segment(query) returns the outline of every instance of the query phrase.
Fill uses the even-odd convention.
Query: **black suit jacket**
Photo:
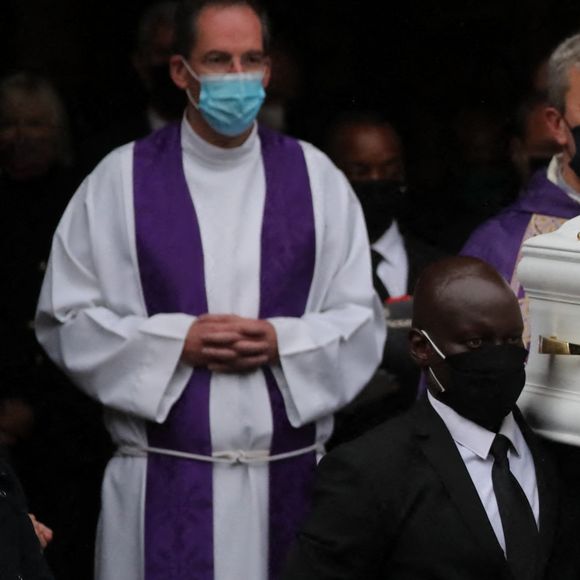
[[[336,414],[334,432],[326,447],[330,449],[354,438],[369,430],[382,422],[407,410],[416,401],[420,375],[419,369],[411,358],[408,345],[408,334],[411,327],[412,301],[387,305],[385,315],[388,331],[382,360],[380,367],[371,380],[353,401]],[[424,267],[447,254],[402,229],[402,234],[409,265],[406,291],[410,296],[413,292],[417,280]],[[389,297],[386,290],[376,271],[383,258],[376,252],[372,252],[373,284],[382,301]]]
[[[407,293],[412,295],[419,276],[425,267],[435,261],[448,255],[448,253],[440,249],[421,240],[409,232],[401,225],[403,240],[409,263],[409,268],[407,284]]]
[[[15,580],[19,578],[23,580],[54,580],[42,554],[41,548],[26,510],[25,498],[20,484],[11,468],[0,457],[0,580]]]
[[[455,444],[445,425],[425,399],[416,404],[411,411],[380,426],[352,442],[339,447],[324,458],[319,467],[313,510],[297,539],[283,576],[284,580],[371,580],[375,579],[436,580],[510,580],[512,576],[479,497]],[[541,446],[517,413],[517,419],[534,459],[539,492],[541,545],[537,579],[552,578],[560,580],[578,578],[569,558],[562,536],[555,540],[556,534],[561,532],[560,507],[555,475]]]

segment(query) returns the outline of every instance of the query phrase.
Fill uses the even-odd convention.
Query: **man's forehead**
[[[366,139],[370,138],[375,139],[379,139],[390,142],[398,142],[398,136],[389,124],[385,123],[357,122],[351,122],[343,125],[339,132],[348,134],[351,138]]]
[[[197,41],[195,49],[199,49],[202,53],[213,52],[222,52],[226,53],[258,51],[263,51],[263,36],[261,20],[251,7],[243,5],[213,6],[208,6],[199,13],[197,20]]]
[[[430,306],[433,312],[433,321],[439,324],[448,326],[452,325],[455,331],[459,331],[477,326],[490,326],[507,324],[511,325],[519,323],[521,316],[518,302],[514,294],[508,286],[489,278],[477,276],[467,276],[452,279],[436,288],[433,296],[433,300]]]
[[[400,147],[398,137],[388,125],[354,124],[346,125],[339,133],[339,142],[343,150],[350,153],[359,152],[377,152],[393,154],[398,154]]]

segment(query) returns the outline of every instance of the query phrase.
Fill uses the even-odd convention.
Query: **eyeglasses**
[[[245,53],[240,57],[236,57],[229,53],[217,51],[212,51],[203,56],[202,63],[205,72],[219,74],[225,74],[236,70],[240,67],[243,72],[260,72],[268,63],[268,58],[262,51],[253,51]]]

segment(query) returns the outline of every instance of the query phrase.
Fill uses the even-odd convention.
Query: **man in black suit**
[[[411,211],[408,199],[403,147],[398,133],[388,121],[375,112],[360,112],[355,111],[342,114],[332,123],[328,132],[326,147],[328,154],[347,177],[361,203],[372,248],[373,272],[375,287],[381,299],[396,298],[412,293],[419,274],[425,266],[442,256],[443,252],[422,240],[409,230],[405,222],[405,215]]]
[[[404,217],[410,210],[407,189],[403,149],[400,137],[390,123],[376,112],[353,112],[342,113],[331,125],[326,140],[327,152],[347,177],[361,203],[371,244],[374,289],[385,304],[385,315],[388,332],[382,364],[371,381],[356,399],[335,416],[335,432],[329,443],[329,448],[349,440],[385,420],[409,408],[415,400],[420,373],[408,353],[407,343],[413,292],[417,278],[425,266],[444,255],[442,251],[423,241],[406,227]]]
[[[448,580],[527,580],[579,578],[576,563],[567,553],[566,525],[573,525],[570,512],[564,512],[557,488],[557,479],[543,450],[514,405],[525,382],[524,362],[527,354],[522,345],[522,320],[518,303],[507,283],[489,266],[474,258],[454,257],[438,261],[425,270],[416,287],[411,342],[412,357],[428,375],[429,394],[410,411],[328,454],[320,463],[312,513],[303,528],[288,563],[283,580],[363,579]]]

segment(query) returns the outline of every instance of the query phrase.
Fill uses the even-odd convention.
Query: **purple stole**
[[[149,315],[178,312],[199,315],[208,311],[205,287],[203,250],[196,213],[186,182],[182,162],[180,125],[174,124],[134,144],[134,197],[137,251],[141,281]],[[309,179],[302,149],[296,141],[260,127],[260,136],[266,181],[266,197],[261,238],[260,318],[279,316],[299,317],[304,313],[313,275],[315,254],[315,228]],[[212,463],[149,453],[148,458],[144,523],[145,580],[213,580],[213,532]],[[269,574],[271,579],[277,578],[289,545],[308,507],[315,463],[315,452],[269,464],[270,495]],[[148,446],[211,456],[212,448],[209,418],[209,397],[211,373],[205,369],[194,369],[190,381],[163,424],[147,424]],[[315,438],[315,424],[296,429],[289,424],[280,390],[269,368],[263,368],[270,398],[274,428],[270,453],[274,455],[313,445]],[[249,469],[240,465],[234,469]]]

